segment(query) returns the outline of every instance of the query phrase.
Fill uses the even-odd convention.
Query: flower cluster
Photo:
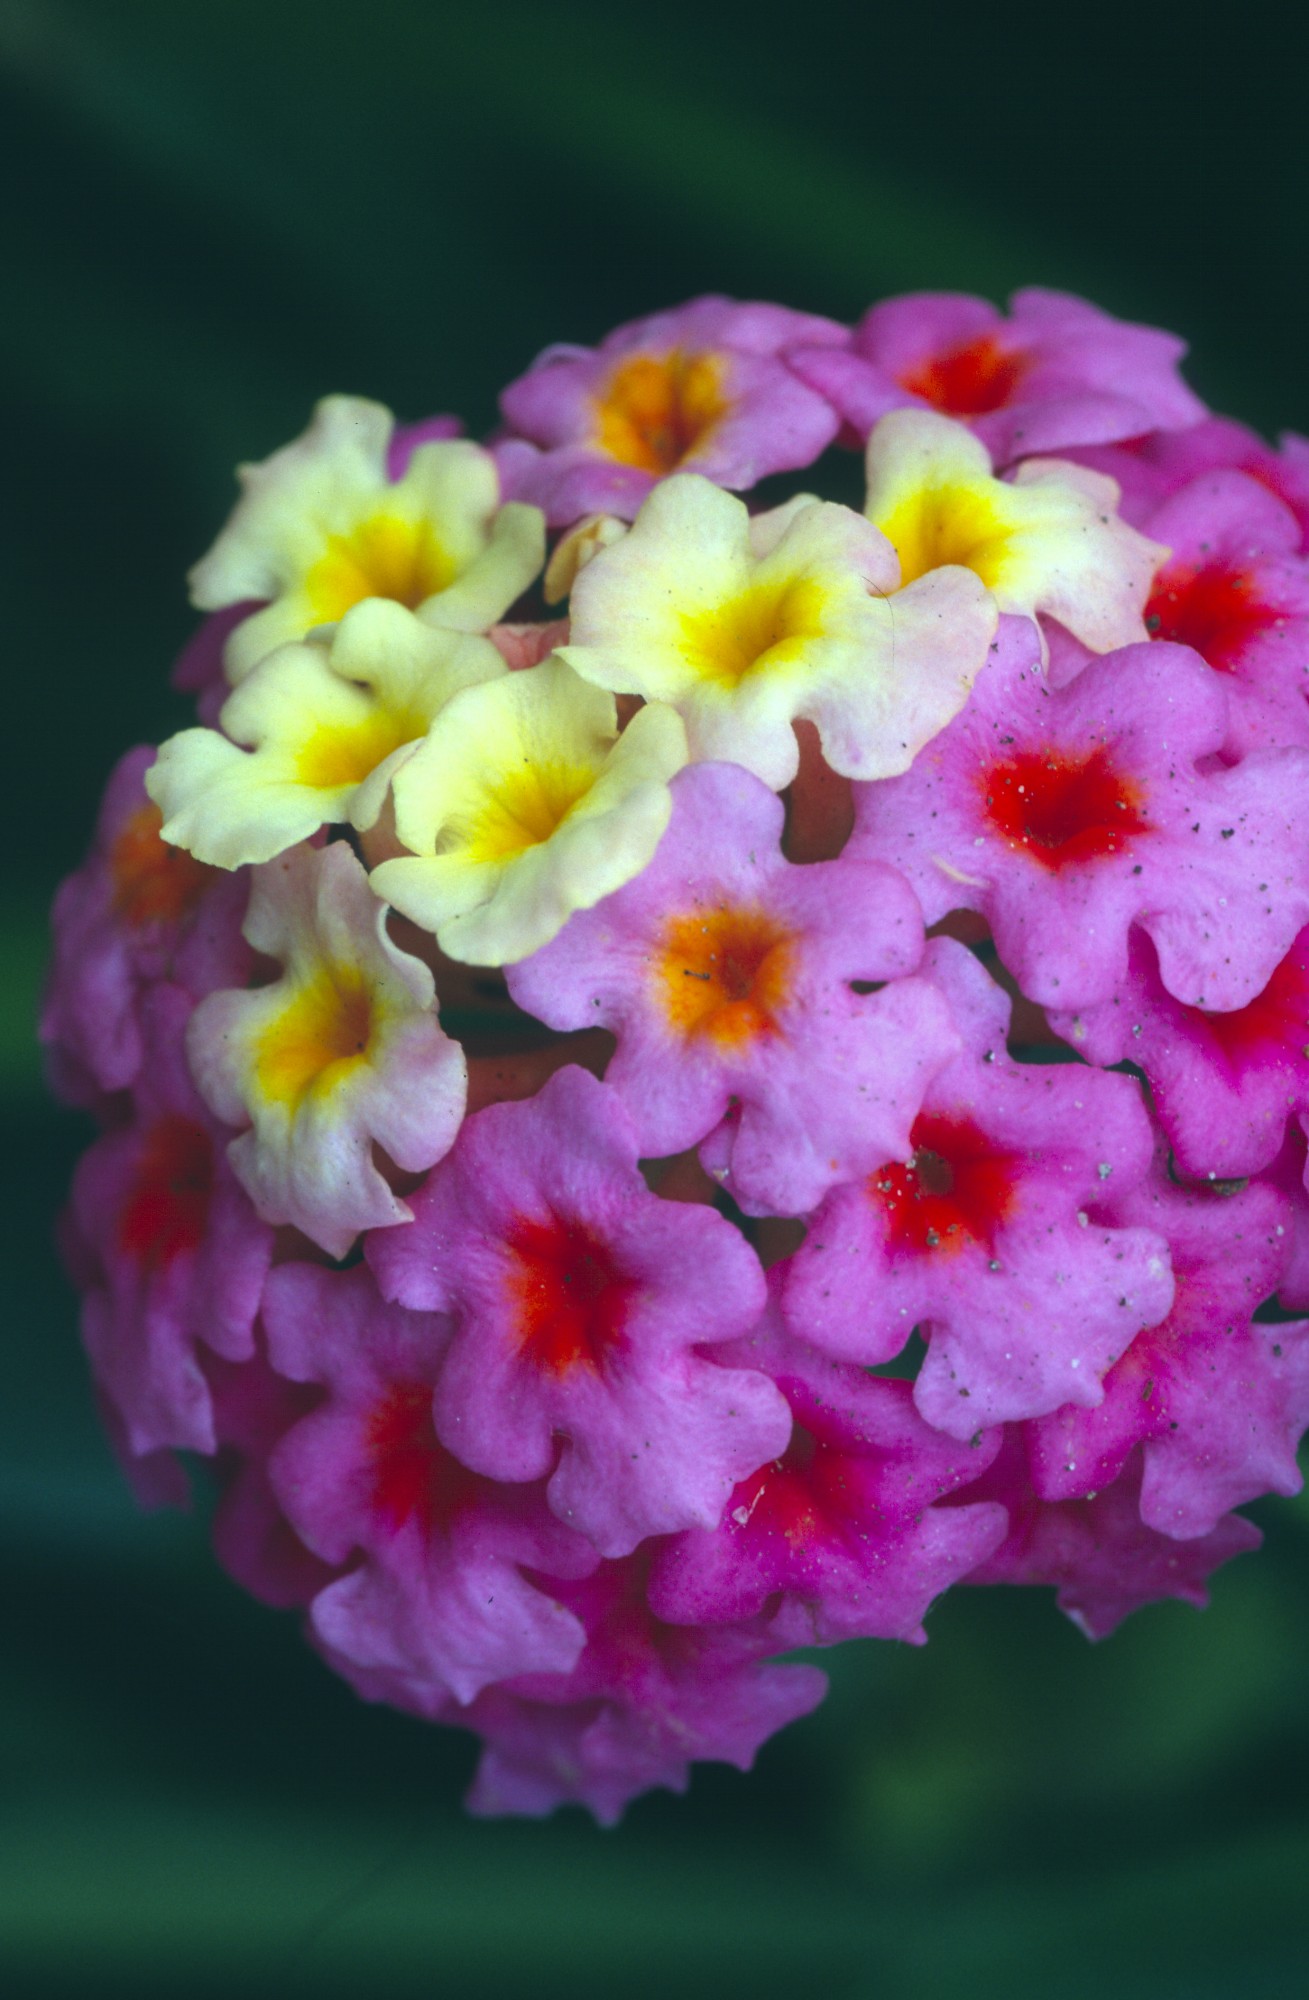
[[[1212,1569],[1259,1538],[1234,1507],[1294,1489],[1309,1409],[1309,1005],[1309,443],[1273,448],[1204,408],[1179,378],[1180,343],[1063,295],[1029,289],[1003,314],[976,298],[924,294],[879,304],[856,326],[710,297],[540,357],[502,396],[504,428],[480,446],[444,416],[402,429],[375,403],[330,397],[300,439],[243,472],[239,505],[191,580],[204,621],[174,675],[197,698],[197,725],[117,765],[88,861],[60,890],[43,1030],[54,1087],[100,1122],[76,1175],[64,1239],[105,1422],[144,1502],[183,1501],[190,1453],[215,1468],[219,1557],[255,1596],[302,1611],[312,1643],[360,1693],[481,1736],[474,1810],[540,1813],[573,1799],[608,1821],[648,1786],[683,1787],[694,1758],[738,1763],[823,1696],[822,1672],[782,1656],[857,1636],[920,1642],[930,1604],[953,1583],[1041,1584],[1094,1637],[1152,1598],[1201,1601]],[[859,449],[867,468],[862,512],[820,497],[832,453]]]

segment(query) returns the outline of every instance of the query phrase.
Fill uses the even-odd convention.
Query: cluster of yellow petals
[[[1114,483],[1076,466],[1036,460],[997,480],[985,449],[964,426],[928,410],[899,409],[878,423],[868,443],[864,513],[802,494],[762,515],[702,476],[677,471],[690,433],[715,421],[717,382],[691,366],[644,373],[634,360],[612,381],[604,415],[614,452],[663,473],[632,525],[592,516],[561,537],[544,577],[548,597],[572,600],[560,627],[493,627],[546,564],[540,513],[502,500],[492,457],[463,439],[420,445],[397,480],[387,476],[393,421],[379,405],[340,396],[323,402],[304,436],[243,474],[244,494],[228,526],[192,576],[199,604],[261,603],[233,629],[225,662],[235,685],[213,729],[187,729],[165,744],[148,781],[166,841],[219,868],[268,862],[328,826],[369,835],[372,889],[459,959],[494,966],[525,956],[647,864],[669,816],[668,780],[686,759],[729,758],[781,790],[797,774],[797,724],[813,724],[830,769],[863,780],[899,774],[964,705],[1002,613],[1051,614],[1095,651],[1143,637],[1142,606],[1163,552],[1118,519]]]

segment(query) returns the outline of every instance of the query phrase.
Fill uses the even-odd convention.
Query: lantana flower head
[[[87,861],[60,891],[41,1031],[54,1088],[97,1120],[60,1233],[109,1441],[143,1505],[185,1504],[194,1457],[213,1467],[218,1559],[259,1600],[299,1610],[315,1650],[360,1695],[482,1740],[471,1810],[539,1814],[578,1802],[607,1824],[651,1786],[683,1790],[696,1759],[748,1768],[763,1741],[822,1700],[822,1669],[786,1656],[855,1637],[922,1643],[938,1596],[962,1584],[1042,1587],[1093,1638],[1160,1597],[1202,1604],[1211,1573],[1259,1538],[1236,1508],[1295,1488],[1308,1408],[1309,1170],[1308,443],[1271,445],[1203,407],[1180,378],[1181,342],[1058,293],[1025,290],[1008,311],[952,293],[882,301],[853,328],[779,306],[709,297],[541,356],[503,394],[504,428],[482,444],[445,413],[401,427],[376,403],[328,397],[304,435],[245,472],[237,510],[192,575],[202,622],[173,671],[196,725],[116,767]],[[863,508],[829,498],[830,445],[864,449]]]

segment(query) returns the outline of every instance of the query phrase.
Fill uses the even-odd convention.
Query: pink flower
[[[921,1416],[948,1435],[965,1441],[982,1426],[1051,1412],[1066,1402],[1093,1406],[1101,1400],[1101,1379],[1142,1327],[1163,1319],[1173,1299],[1166,1241],[1151,1229],[1107,1227],[1090,1217],[1107,1190],[1134,1187],[1151,1165],[1152,1134],[1135,1082],[1078,1068],[1016,1064],[1005,1053],[1009,1000],[963,947],[943,938],[930,945],[924,969],[945,993],[966,1048],[931,1083],[911,1133],[909,1163],[890,1157],[858,1182],[835,1190],[822,1205],[792,1263],[783,1295],[784,1318],[794,1334],[831,1354],[866,1365],[892,1360],[920,1322],[929,1347],[913,1393]]]
[[[552,1596],[528,1580],[524,1570],[576,1575],[595,1565],[592,1549],[551,1515],[537,1486],[503,1487],[479,1478],[442,1446],[433,1427],[433,1392],[450,1340],[450,1326],[438,1316],[384,1304],[366,1266],[340,1273],[294,1264],[281,1267],[270,1280],[264,1314],[273,1366],[293,1381],[324,1384],[327,1396],[280,1439],[268,1464],[271,1489],[302,1541],[322,1561],[346,1572],[315,1595],[310,1613],[317,1633],[334,1651],[364,1669],[398,1670],[466,1703],[489,1683],[528,1671],[567,1671],[582,1648],[583,1628]]]
[[[658,1616],[677,1623],[714,1625],[767,1613],[778,1641],[795,1645],[827,1644],[853,1635],[923,1642],[922,1620],[934,1598],[991,1554],[1006,1531],[1003,1509],[990,1504],[944,1508],[933,1504],[982,1473],[1000,1444],[998,1431],[961,1445],[931,1430],[913,1410],[910,1383],[869,1378],[860,1368],[834,1365],[787,1336],[775,1311],[738,1353],[768,1370],[787,1399],[794,1424],[785,1452],[738,1484],[716,1529],[693,1529],[660,1545],[653,1558],[649,1602]]]
[[[1235,1556],[1258,1547],[1263,1539],[1255,1525],[1235,1513],[1222,1516],[1210,1532],[1181,1541],[1144,1524],[1140,1514],[1141,1456],[1138,1450],[1112,1484],[1083,1500],[1049,1502],[1040,1500],[1032,1486],[1024,1430],[1010,1430],[1001,1454],[968,1495],[1001,1501],[1008,1511],[1009,1531],[1001,1545],[967,1578],[968,1583],[1056,1587],[1058,1607],[1091,1639],[1104,1638],[1135,1609],[1168,1597],[1202,1608],[1208,1603],[1207,1582],[1212,1572]]]
[[[71,1197],[76,1226],[97,1271],[83,1302],[82,1333],[97,1381],[122,1418],[128,1448],[138,1457],[172,1446],[211,1454],[217,1448],[211,1394],[200,1360],[205,1347],[233,1362],[247,1360],[254,1352],[253,1328],[272,1252],[272,1231],[258,1219],[226,1163],[223,1132],[202,1105],[186,1068],[183,1034],[193,1003],[181,989],[160,983],[142,1004],[142,1064],[128,1119],[95,1142],[78,1164]]]
[[[1221,753],[1235,759],[1254,748],[1309,744],[1309,561],[1299,555],[1300,527],[1291,510],[1247,473],[1220,470],[1197,479],[1165,501],[1147,522],[1150,535],[1173,551],[1158,574],[1145,612],[1153,637],[1192,646],[1224,680],[1229,702],[1229,729]]]
[[[778,356],[793,342],[830,344],[844,340],[845,330],[829,321],[770,305],[707,297],[616,329],[595,350],[563,344],[546,349],[528,372],[503,391],[501,406],[510,429],[537,449],[531,452],[513,440],[496,448],[508,493],[543,507],[549,524],[567,526],[588,513],[604,512],[631,519],[655,482],[673,472],[697,472],[732,490],[746,490],[767,474],[810,464],[835,436],[839,421],[826,398],[803,385]]]
[[[763,1308],[765,1283],[756,1257],[732,1226],[707,1208],[663,1201],[649,1192],[638,1170],[636,1138],[616,1096],[583,1070],[563,1068],[528,1102],[492,1106],[467,1119],[453,1151],[413,1198],[413,1226],[371,1237],[367,1250],[387,1297],[452,1316],[454,1334],[436,1386],[436,1433],[468,1466],[492,1478],[515,1481],[547,1478],[550,1505],[608,1556],[626,1555],[644,1536],[716,1522],[736,1480],[784,1448],[791,1422],[784,1401],[763,1372],[721,1365],[703,1353],[746,1332]]]
[[[958,1045],[936,989],[913,977],[924,947],[920,913],[903,878],[883,864],[845,859],[799,867],[781,857],[784,804],[763,784],[738,766],[714,763],[692,766],[673,779],[674,816],[651,864],[627,886],[571,919],[557,939],[507,973],[513,998],[558,1030],[600,1025],[619,1042],[605,1079],[630,1116],[642,1153],[664,1157],[699,1143],[737,1106],[722,1168],[731,1192],[749,1213],[804,1214],[835,1184],[904,1149],[927,1082]]]
[[[1303,535],[1309,532],[1309,441],[1292,434],[1283,434],[1278,450],[1271,449],[1253,430],[1228,418],[1211,416],[1187,429],[1177,431],[1162,430],[1134,441],[1132,451],[1160,484],[1161,496],[1177,491],[1199,475],[1222,469],[1240,470],[1260,483],[1295,514]]]
[[[634,1796],[653,1787],[685,1791],[691,1760],[714,1759],[748,1771],[763,1740],[818,1704],[826,1690],[826,1676],[812,1666],[771,1664],[766,1657],[777,1648],[761,1621],[714,1627],[666,1623],[653,1611],[646,1593],[648,1558],[640,1553],[624,1562],[606,1562],[589,1580],[567,1587],[566,1600],[587,1627],[587,1645],[572,1675],[552,1683],[541,1676],[516,1683],[513,1690],[487,1692],[465,1717],[488,1744],[468,1801],[472,1812],[542,1815],[569,1801],[587,1804],[602,1824],[613,1824]]]
[[[1283,1146],[1288,1120],[1309,1113],[1309,931],[1302,929],[1260,993],[1242,1007],[1222,1013],[1188,1005],[1168,993],[1160,978],[1154,948],[1141,932],[1131,934],[1127,975],[1113,1000],[1075,1012],[1049,1010],[1050,1025],[1086,1058],[1106,1066],[1128,1059],[1145,1071],[1155,1111],[1184,1175],[1192,1179],[1241,1177],[1268,1167]]]
[[[1165,987],[1188,1003],[1222,1009],[1242,1006],[1259,992],[1309,915],[1309,846],[1300,809],[1309,753],[1298,748],[1254,752],[1232,769],[1210,768],[1228,730],[1222,680],[1187,648],[1156,642],[1124,648],[1090,663],[1067,688],[1053,692],[1037,671],[1031,626],[1007,620],[967,708],[932,742],[905,776],[856,786],[855,855],[894,861],[916,889],[929,924],[960,907],[987,917],[1000,955],[1030,999],[1065,1009],[1110,1000],[1126,975],[1128,932],[1136,923],[1153,938]]]
[[[1071,295],[1030,287],[1014,295],[1008,320],[984,299],[949,293],[913,293],[872,307],[856,327],[850,347],[797,345],[786,356],[801,378],[829,397],[861,441],[884,412],[906,404],[930,407],[969,423],[1000,465],[1025,457],[1195,424],[1205,409],[1176,374],[1185,343],[1156,329],[1126,323]]]
[[[1160,1174],[1107,1207],[1116,1223],[1156,1228],[1168,1238],[1176,1282],[1173,1310],[1158,1326],[1140,1334],[1104,1380],[1104,1400],[1094,1411],[1068,1407],[1037,1422],[1032,1431],[1033,1482],[1043,1500],[1086,1498],[1116,1480],[1136,1446],[1145,1445],[1140,1514],[1146,1526],[1182,1539],[1209,1535],[1226,1511],[1265,1492],[1294,1493],[1301,1489],[1295,1449],[1309,1422],[1309,1321],[1267,1325],[1253,1320],[1255,1309],[1276,1289],[1288,1256],[1288,1207],[1272,1187],[1256,1183],[1233,1195],[1181,1190]]]
[[[244,984],[253,956],[241,933],[249,882],[204,866],[159,839],[160,813],[145,794],[143,778],[157,753],[144,745],[119,759],[107,785],[90,854],[80,869],[61,884],[53,911],[54,949],[40,1020],[40,1038],[49,1050],[54,1087],[77,1104],[94,1104],[99,1094],[128,1088],[138,1075],[143,1057],[142,998],[158,981],[166,981],[197,999],[221,985]]]
[[[334,1567],[316,1557],[298,1536],[276,1500],[268,1476],[268,1457],[281,1438],[322,1399],[320,1391],[274,1372],[261,1346],[250,1359],[235,1364],[206,1353],[202,1360],[212,1396],[215,1434],[219,1448],[216,1463],[221,1489],[211,1526],[215,1553],[226,1571],[258,1600],[276,1608],[305,1608],[335,1575]]]

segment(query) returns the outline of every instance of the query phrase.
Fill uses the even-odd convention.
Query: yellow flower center
[[[427,722],[417,714],[393,711],[379,703],[373,712],[350,727],[323,726],[306,739],[297,756],[295,766],[297,782],[316,789],[331,790],[361,784],[392,752],[426,735]]]
[[[279,1017],[264,1032],[255,1051],[255,1077],[262,1097],[295,1112],[311,1092],[326,1093],[336,1088],[366,1060],[373,1029],[373,996],[363,974],[353,966],[325,966],[299,987]]]
[[[735,687],[751,673],[797,665],[809,645],[825,636],[826,593],[811,579],[784,579],[753,585],[710,610],[682,614],[680,650],[697,675]]]
[[[995,588],[1008,557],[1011,526],[986,489],[958,483],[929,484],[907,495],[875,523],[895,546],[900,561],[902,588],[935,569],[949,565],[970,568],[988,588]]]
[[[712,353],[685,353],[675,349],[665,355],[636,354],[616,366],[595,405],[596,441],[602,450],[615,460],[661,477],[675,471],[730,407],[722,392],[720,364]]]
[[[596,781],[595,767],[563,761],[530,766],[484,779],[463,810],[449,822],[438,843],[437,853],[461,850],[465,858],[474,863],[503,863],[549,840]]]
[[[329,536],[325,552],[306,574],[305,586],[317,623],[335,623],[356,603],[374,597],[394,600],[413,610],[452,583],[457,570],[429,521],[379,513],[345,533]]]

